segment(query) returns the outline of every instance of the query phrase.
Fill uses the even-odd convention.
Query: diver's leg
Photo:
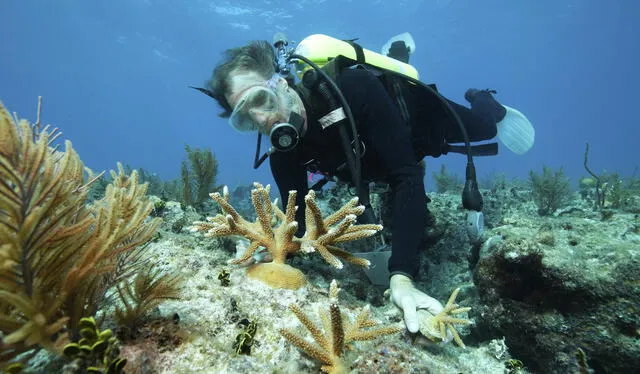
[[[470,141],[481,141],[490,139],[496,136],[497,132],[496,124],[502,120],[506,114],[506,109],[500,104],[495,99],[489,91],[483,91],[475,90],[470,96],[470,89],[465,96],[471,104],[471,109],[447,99],[452,108],[460,118],[465,127]],[[446,136],[447,142],[452,143],[464,142],[464,138],[458,126],[447,126],[446,131]]]

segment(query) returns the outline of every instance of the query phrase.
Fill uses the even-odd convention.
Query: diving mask
[[[279,77],[276,73],[271,79],[263,83],[249,87],[244,92],[240,92],[241,96],[233,110],[229,120],[230,125],[237,130],[242,132],[255,131],[266,125],[267,121],[275,114],[280,111],[280,102],[276,91]]]

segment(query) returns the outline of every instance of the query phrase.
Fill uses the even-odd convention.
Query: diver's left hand
[[[410,278],[401,274],[394,274],[390,279],[390,298],[396,306],[403,311],[405,324],[410,333],[417,333],[419,329],[418,309],[425,309],[434,316],[443,310],[443,306],[439,301],[416,288]]]

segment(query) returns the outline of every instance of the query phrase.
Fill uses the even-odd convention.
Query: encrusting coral
[[[41,348],[61,354],[63,346],[79,335],[79,323],[82,318],[93,315],[104,301],[106,290],[122,280],[122,275],[117,272],[119,255],[131,252],[150,239],[160,223],[159,219],[147,219],[154,205],[146,198],[146,184],[139,184],[135,170],[130,176],[124,175],[121,165],[105,192],[105,196],[91,204],[86,204],[88,188],[95,179],[89,171],[86,183],[84,165],[68,140],[64,152],[51,146],[60,133],[55,129],[40,126],[40,105],[38,109],[38,120],[34,125],[11,116],[0,102],[0,338],[0,369],[21,354]],[[127,268],[129,274],[136,269]],[[29,359],[23,355],[20,360]]]
[[[276,288],[298,289],[306,283],[306,278],[301,271],[285,263],[287,255],[299,252],[318,252],[328,263],[337,268],[344,267],[340,259],[365,267],[370,265],[368,260],[354,256],[348,252],[333,245],[372,236],[383,227],[379,224],[355,224],[357,215],[361,215],[365,208],[358,204],[358,199],[354,198],[337,211],[323,219],[315,200],[315,192],[311,189],[306,196],[305,224],[306,231],[301,239],[295,236],[299,224],[295,220],[296,205],[295,207],[296,191],[289,191],[286,213],[282,211],[275,202],[271,203],[269,195],[270,186],[263,187],[260,183],[254,183],[254,189],[250,192],[257,215],[256,221],[250,222],[241,217],[229,202],[229,194],[226,185],[222,193],[209,194],[221,207],[225,214],[219,214],[214,217],[208,217],[206,222],[200,221],[194,222],[191,231],[204,231],[207,237],[238,235],[251,240],[247,250],[237,259],[232,262],[238,264],[250,260],[258,248],[263,247],[272,255],[272,262],[251,265],[247,271],[248,276],[262,281]]]
[[[279,330],[283,337],[302,351],[323,364],[321,370],[326,373],[333,374],[339,374],[348,372],[344,358],[344,350],[351,349],[351,342],[358,341],[373,340],[382,336],[391,334],[401,331],[403,327],[395,326],[388,326],[365,330],[379,324],[370,318],[368,305],[363,308],[353,321],[343,316],[337,302],[338,292],[337,282],[333,280],[330,285],[329,296],[332,300],[327,311],[320,310],[321,326],[316,325],[297,305],[292,304],[288,307],[297,317],[300,322],[309,330],[316,344],[311,343],[294,331],[283,329]]]

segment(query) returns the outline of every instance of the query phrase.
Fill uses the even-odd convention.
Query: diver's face
[[[234,110],[230,118],[231,125],[240,131],[248,131],[257,130],[267,135],[275,124],[287,121],[291,111],[291,99],[289,94],[287,82],[282,77],[277,77],[267,80],[256,72],[250,71],[233,72],[230,77],[230,90],[225,97],[230,105]]]

